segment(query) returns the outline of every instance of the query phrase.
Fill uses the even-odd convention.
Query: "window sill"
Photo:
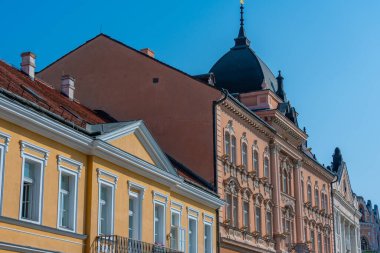
[[[79,234],[63,230],[41,225],[34,222],[32,222],[28,220],[27,221],[23,220],[19,220],[7,217],[1,216],[0,217],[0,222],[3,222],[9,224],[20,226],[27,228],[29,228],[41,231],[70,237],[82,240],[85,240],[87,237],[87,235],[81,234]]]

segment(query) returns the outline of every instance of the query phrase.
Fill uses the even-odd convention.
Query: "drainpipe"
[[[212,115],[213,113],[213,140],[214,170],[214,192],[216,192],[219,196],[217,184],[217,175],[218,177],[217,168],[217,150],[216,146],[217,140],[216,142],[217,137],[216,120],[216,106],[223,102],[224,101],[228,98],[228,91],[224,89],[220,90],[224,95],[223,97],[218,100],[214,101],[213,102]],[[217,236],[217,253],[220,253],[220,247],[221,243],[220,236],[219,213],[219,209],[216,210],[217,220],[217,224],[216,228]]]
[[[337,182],[338,181],[338,177],[339,176],[335,175],[335,180],[330,183],[331,189],[331,197],[332,203],[333,225],[333,237],[334,247],[333,252],[337,251],[336,250],[336,245],[335,230],[336,232],[335,224],[335,220],[334,203],[333,188],[333,184]]]

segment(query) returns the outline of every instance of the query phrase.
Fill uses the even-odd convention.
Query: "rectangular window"
[[[315,251],[315,235],[313,230],[312,229],[310,235],[310,239],[312,246],[312,250]]]
[[[271,212],[267,212],[266,217],[266,232],[268,236],[272,236],[272,221]]]
[[[154,236],[155,244],[165,246],[165,205],[161,203],[155,202],[154,207]]]
[[[197,221],[195,218],[189,217],[188,231],[189,241],[189,253],[197,253],[197,244],[198,246],[197,239],[197,233],[198,235],[197,226]]]
[[[99,228],[98,229],[98,233],[101,235],[111,235],[113,232],[113,221],[114,217],[113,213],[114,199],[114,186],[110,184],[104,182],[100,182],[99,187],[99,207],[98,224]]]
[[[321,253],[322,253],[322,238],[320,232],[318,235],[318,252]]]
[[[59,194],[59,219],[58,224],[59,228],[66,229],[71,231],[75,231],[76,217],[76,209],[77,187],[77,174],[65,169],[61,167],[60,168]]]
[[[244,200],[243,207],[243,226],[247,228],[248,230],[249,228],[249,222],[250,224],[249,217],[249,202],[245,201]]]
[[[261,236],[261,209],[260,207],[256,207],[255,209],[256,225],[256,230]]]
[[[232,198],[231,194],[227,193],[226,194],[226,219],[231,221],[232,216],[231,215],[232,199]],[[231,223],[232,225],[232,222]]]
[[[129,237],[130,239],[139,240],[141,239],[141,222],[142,204],[141,195],[139,192],[130,190],[129,193]]]
[[[305,227],[304,230],[304,240],[305,242],[308,240],[307,231],[308,233],[307,228],[307,227]]]
[[[22,184],[21,215],[21,219],[27,220],[35,222],[40,223],[41,219],[41,213],[42,191],[43,169],[43,162],[39,160],[31,158],[24,158],[23,173]]]
[[[170,247],[171,249],[180,250],[180,241],[181,237],[180,232],[180,212],[172,210],[171,215],[171,230]]]
[[[205,223],[204,226],[204,245],[205,249],[204,252],[207,253],[212,253],[212,225],[209,223]]]
[[[6,145],[4,145],[0,144],[0,209],[1,211],[2,201],[2,192],[1,192],[3,188],[3,181],[4,169],[4,165]],[[0,132],[0,138],[2,137]],[[5,136],[4,138],[6,138]]]
[[[232,208],[233,220],[233,222],[232,223],[235,228],[238,224],[238,212],[237,207],[238,203],[238,199],[235,195],[233,198]]]

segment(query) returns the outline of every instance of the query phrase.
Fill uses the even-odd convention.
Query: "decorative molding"
[[[61,162],[67,163],[73,166],[77,167],[77,171],[75,171],[78,175],[79,179],[80,178],[82,169],[83,169],[83,164],[80,162],[74,160],[70,158],[65,157],[61,155],[57,155],[58,170],[60,166],[62,166],[66,168],[68,168],[60,164],[63,163]]]
[[[182,212],[183,208],[183,204],[180,203],[176,201],[172,200],[171,201],[171,206],[175,206],[179,208],[178,209]]]
[[[20,140],[20,152],[21,157],[24,157],[24,154],[28,152],[25,152],[25,149],[30,149],[36,152],[41,154],[43,157],[44,162],[45,160],[45,166],[49,156],[49,151],[43,148],[37,146],[28,142]],[[30,155],[34,157],[33,155],[29,154]]]
[[[1,145],[5,147],[5,151],[8,152],[8,148],[11,137],[11,136],[5,133],[1,132],[0,133],[0,139],[3,139],[4,140],[4,144],[0,144]]]
[[[208,219],[209,220],[211,220],[211,224],[213,224],[214,220],[214,216],[213,216],[209,214],[204,213],[202,214],[203,218],[203,222],[210,223],[206,220]]]
[[[165,201],[165,205],[167,204],[169,197],[168,195],[152,190],[154,191],[152,191],[153,201],[155,201],[162,202],[158,200],[157,201],[156,197],[163,198]]]
[[[200,211],[195,209],[191,207],[187,207],[186,210],[187,208],[188,216],[192,216],[196,218],[200,217],[199,216]],[[195,213],[196,215],[196,216],[189,214],[191,213]]]
[[[144,199],[146,189],[147,188],[139,184],[133,182],[129,180],[128,181],[128,190],[130,193],[131,189],[135,189],[142,193],[141,199]]]
[[[117,186],[118,178],[118,176],[112,173],[102,169],[98,168],[96,169],[97,173],[98,183],[101,179],[100,176],[104,175],[113,179],[113,182],[108,182],[114,185],[116,190]]]

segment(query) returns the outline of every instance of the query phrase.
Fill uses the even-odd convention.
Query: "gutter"
[[[332,206],[333,224],[333,235],[334,247],[333,252],[337,251],[336,250],[336,241],[335,234],[336,230],[335,225],[335,220],[334,203],[333,184],[337,182],[338,180],[338,176],[335,174],[334,173],[335,178],[333,179],[335,180],[330,183],[331,191],[330,190],[331,194]]]
[[[222,89],[221,91],[224,95],[223,97],[218,100],[214,101],[213,102],[212,114],[213,122],[213,141],[214,169],[214,190],[218,195],[219,196],[218,192],[217,181],[218,174],[217,171],[217,150],[216,146],[217,140],[216,142],[217,137],[216,120],[216,109],[217,105],[218,105],[227,99],[229,95],[228,91],[226,89]],[[219,213],[219,207],[216,211],[217,227],[216,225],[217,243],[217,253],[220,253],[221,241],[220,234]]]

